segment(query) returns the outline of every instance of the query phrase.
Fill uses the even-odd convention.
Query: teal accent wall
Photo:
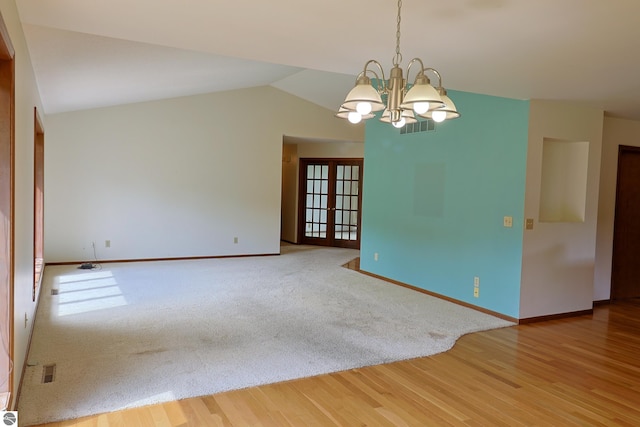
[[[361,258],[361,268],[366,271],[405,283],[515,318],[519,316],[526,161],[528,138],[529,102],[455,91],[448,91],[463,117],[435,125],[437,130],[403,135],[391,125],[372,119],[366,123]],[[480,277],[480,297],[474,299],[473,288],[475,276]],[[513,216],[513,228],[504,228],[503,216]]]

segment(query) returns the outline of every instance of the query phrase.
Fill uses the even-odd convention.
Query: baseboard
[[[216,259],[237,258],[256,257],[277,256],[281,253],[269,253],[267,254],[244,254],[230,255],[208,256],[180,257],[156,258],[146,258],[124,259],[107,260],[81,261],[72,261],[50,262],[46,264],[52,266],[65,265],[80,265],[87,262],[94,264],[121,263],[146,262],[163,261],[176,261],[195,260]]]
[[[518,323],[518,319],[480,307],[452,298],[430,291],[420,288],[382,276],[362,270],[356,270],[361,273],[390,283],[416,291],[434,297],[468,308],[506,320],[514,323]]]
[[[612,300],[610,299],[607,299],[603,300],[593,301],[593,306],[595,307],[599,306],[608,305],[612,303]]]
[[[593,314],[593,309],[584,310],[572,312],[560,313],[548,315],[531,317],[529,318],[523,318],[519,319],[519,324],[527,324],[547,321],[567,318]]]
[[[593,309],[578,311],[526,318],[517,319],[500,313],[489,310],[433,292],[375,274],[356,268],[351,268],[369,276],[377,278],[386,281],[390,283],[410,289],[460,305],[469,308],[518,324],[526,324],[558,319],[588,315],[593,314]],[[610,304],[611,300],[593,301],[594,308],[596,306]],[[348,267],[349,263],[343,266]],[[357,260],[353,260],[352,263]]]

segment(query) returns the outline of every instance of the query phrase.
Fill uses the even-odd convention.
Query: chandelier
[[[385,78],[384,70],[379,62],[375,60],[367,61],[362,72],[357,77],[355,86],[349,93],[335,116],[347,119],[352,123],[358,123],[363,120],[375,117],[375,112],[383,111],[380,120],[399,128],[418,121],[417,117],[430,119],[436,122],[457,118],[460,114],[442,86],[442,79],[440,73],[432,68],[425,68],[421,59],[415,58],[410,61],[407,68],[407,78],[412,66],[417,64],[419,68],[413,85],[409,86],[403,76],[403,71],[400,65],[402,58],[400,51],[400,32],[402,0],[398,0],[396,43],[396,50],[389,80]],[[431,73],[437,77],[438,86],[434,89],[426,72]],[[380,72],[380,76],[369,67],[376,66]],[[376,87],[373,86],[369,74],[375,77]]]

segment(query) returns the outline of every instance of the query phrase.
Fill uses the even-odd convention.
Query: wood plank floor
[[[50,427],[128,426],[381,426],[418,426],[443,425],[482,426],[640,426],[640,300],[596,307],[593,315],[523,325],[468,335],[460,339],[451,351],[435,356],[354,370],[162,404],[46,425]]]

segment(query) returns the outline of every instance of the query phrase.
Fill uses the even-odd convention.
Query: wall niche
[[[589,146],[589,141],[574,141],[550,138],[543,138],[543,152],[541,182],[539,222],[584,222],[585,218],[587,189]]]

